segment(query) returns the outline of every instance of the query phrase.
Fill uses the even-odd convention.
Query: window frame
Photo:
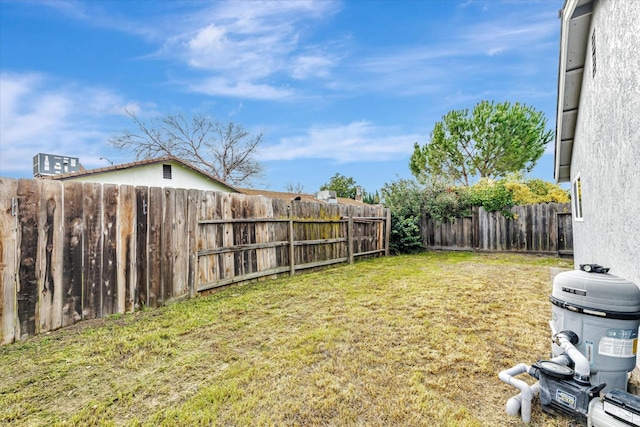
[[[162,171],[163,175],[163,179],[166,179],[171,180],[172,178],[172,168],[170,164],[163,164],[163,169]]]

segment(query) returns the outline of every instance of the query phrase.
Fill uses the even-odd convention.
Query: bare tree
[[[294,183],[288,182],[285,186],[285,191],[289,193],[296,194],[303,194],[304,192],[304,186],[300,183],[298,182]]]
[[[137,160],[169,156],[174,156],[210,173],[218,179],[234,185],[245,184],[264,176],[264,167],[254,158],[258,146],[263,140],[263,134],[251,135],[242,125],[231,122],[222,123],[204,114],[196,114],[189,118],[179,114],[157,118],[148,123],[140,119],[132,111],[127,111],[138,129],[126,130],[109,140],[110,144],[116,148],[132,152]]]

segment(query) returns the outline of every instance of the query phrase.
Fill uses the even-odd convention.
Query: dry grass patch
[[[211,295],[151,311],[83,323],[68,329],[0,348],[0,422],[21,425],[121,425],[340,426],[519,426],[522,422],[505,414],[504,405],[516,390],[499,381],[497,372],[521,362],[530,363],[549,355],[549,267],[570,265],[556,258],[460,253],[427,253],[418,255],[382,258],[303,275],[230,288]],[[535,406],[532,426],[569,426],[568,420],[548,417]]]

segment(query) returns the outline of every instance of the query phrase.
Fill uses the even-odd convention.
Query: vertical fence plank
[[[15,341],[16,319],[16,297],[17,245],[17,213],[16,208],[18,183],[15,179],[0,178],[0,344],[6,344]]]
[[[222,219],[233,219],[233,213],[232,209],[234,197],[232,193],[220,193],[217,195],[221,200],[221,215]],[[223,261],[220,271],[220,278],[223,279],[231,278],[235,270],[233,253],[228,252],[222,255]],[[232,247],[234,244],[234,237],[233,226],[230,222],[223,225],[223,238],[222,247]]]
[[[175,191],[175,210],[173,236],[175,244],[174,267],[172,297],[180,297],[188,293],[189,267],[189,247],[188,212],[188,190],[180,189]]]
[[[82,319],[83,300],[82,295],[83,285],[82,281],[84,266],[84,233],[83,196],[84,188],[82,183],[70,182],[64,182],[64,189],[63,214],[64,228],[62,280],[64,295],[62,326],[66,326]]]
[[[216,255],[215,254],[205,256],[198,261],[200,271],[201,283],[214,282],[224,277],[222,267],[224,264],[223,254]],[[199,228],[202,234],[199,245],[199,249],[210,248],[219,248],[223,247],[223,238],[224,224],[207,224]],[[201,214],[201,219],[222,219],[222,200],[215,192],[207,191],[204,196]]]
[[[189,259],[188,272],[188,285],[190,297],[195,297],[196,293],[198,276],[198,265],[199,261],[198,252],[199,248],[198,243],[198,233],[199,229],[198,220],[198,215],[202,202],[203,191],[190,189],[187,196],[187,213],[188,235],[188,255]]]
[[[102,245],[102,187],[100,184],[88,183],[83,183],[83,194],[84,198],[83,203],[85,244],[84,249],[84,271],[83,296],[83,307],[82,318],[87,319],[101,317],[102,306],[101,301]]]
[[[175,189],[171,188],[165,188],[163,194],[163,200],[161,216],[160,245],[161,270],[160,285],[162,302],[165,302],[171,299],[173,292],[174,270],[174,261],[177,248],[175,238],[176,217],[175,202]]]
[[[17,308],[18,321],[16,337],[22,339],[36,334],[39,314],[37,309],[38,301],[38,278],[36,269],[37,263],[37,256],[39,200],[38,187],[35,180],[19,179],[18,184],[18,246],[19,250],[18,255]]]
[[[149,284],[148,273],[149,269],[148,254],[148,227],[149,191],[148,187],[141,187],[139,186],[135,188],[136,196],[136,247],[135,252],[136,258],[136,293],[134,296],[135,308],[141,307],[149,305]]]
[[[268,223],[264,225],[262,241],[265,242],[275,242],[279,240],[276,235],[277,234],[276,230],[279,225],[278,223]],[[276,248],[270,248],[263,251],[266,262],[266,268],[269,270],[277,268],[279,266],[277,260],[277,252]],[[260,200],[262,207],[263,214],[265,218],[275,218],[273,207],[273,205],[269,199],[265,198],[261,198]]]
[[[39,209],[38,265],[40,289],[39,295],[40,305],[38,333],[60,328],[62,324],[62,258],[63,250],[62,245],[64,232],[62,226],[62,208],[63,188],[61,182],[41,179],[38,183],[40,196]]]
[[[162,256],[161,237],[163,214],[163,189],[158,187],[149,187],[148,220],[149,224],[148,233],[148,280],[149,284],[148,289],[149,290],[148,301],[149,307],[155,308],[161,304],[163,296],[161,286]]]
[[[115,313],[118,307],[118,285],[117,287],[118,275],[117,269],[118,263],[117,259],[118,239],[118,216],[119,186],[111,184],[104,184],[102,206],[103,210],[102,231],[103,240],[102,251],[102,256],[101,295],[101,305],[100,316],[103,317]]]
[[[135,187],[128,185],[120,185],[120,200],[118,204],[118,234],[117,257],[118,261],[117,278],[118,295],[117,310],[120,313],[126,313],[134,311],[136,302],[135,298],[136,290],[136,256],[135,252],[136,248],[136,203]]]

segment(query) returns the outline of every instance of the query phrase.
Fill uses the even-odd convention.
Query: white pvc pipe
[[[507,401],[506,406],[506,412],[508,415],[517,416],[521,409],[522,403],[522,397],[523,397],[522,393],[517,394],[519,395],[514,396]],[[532,399],[539,394],[540,386],[539,382],[537,382],[530,386],[532,395]]]
[[[506,412],[508,415],[517,416],[521,410],[522,398],[522,393],[521,393],[509,399],[506,404]],[[564,353],[551,359],[550,361],[556,363],[567,366],[571,361],[571,360],[567,354]],[[532,394],[532,398],[539,394],[540,386],[539,382],[537,382],[530,386]]]
[[[521,417],[522,421],[527,423],[530,422],[531,416],[531,403],[533,396],[532,387],[525,382],[514,377],[516,375],[523,373],[528,372],[529,368],[526,364],[521,363],[509,369],[500,372],[499,377],[502,381],[515,387],[521,391],[519,400],[521,401]],[[511,399],[507,403],[507,413],[514,410],[515,401]]]
[[[555,336],[558,344],[564,350],[574,363],[574,370],[578,380],[585,381],[589,381],[590,373],[590,362],[569,340],[567,336],[561,332]]]

